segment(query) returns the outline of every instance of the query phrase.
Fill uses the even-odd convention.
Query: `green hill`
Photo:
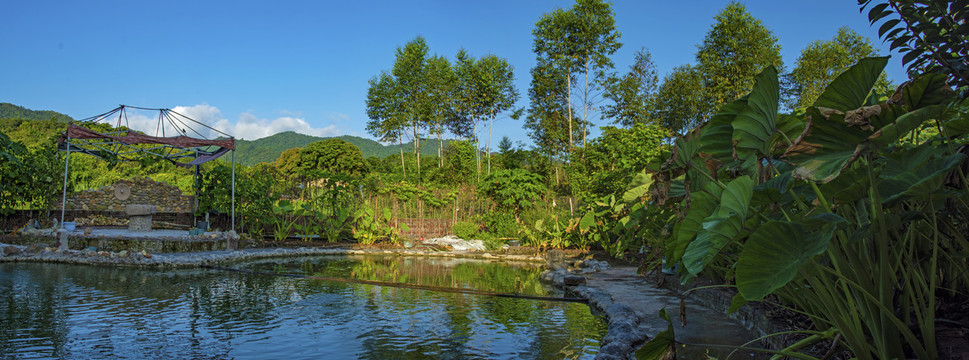
[[[75,120],[67,115],[53,111],[45,110],[32,110],[19,106],[8,103],[0,103],[0,119],[11,119],[34,120],[49,120],[53,119],[59,122],[67,122]]]
[[[256,140],[236,140],[236,162],[250,166],[260,162],[274,162],[283,151],[292,148],[302,148],[313,142],[324,140],[329,137],[318,137],[287,131]],[[373,156],[383,158],[395,154],[399,154],[399,145],[384,145],[374,140],[348,135],[343,135],[336,138],[346,141],[357,146],[365,158]],[[437,140],[423,140],[421,146],[421,154],[437,156]],[[404,143],[404,152],[410,152],[413,148],[412,142]]]

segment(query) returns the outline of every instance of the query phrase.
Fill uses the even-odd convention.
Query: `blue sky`
[[[506,58],[515,68],[521,108],[527,105],[528,70],[535,64],[531,32],[541,15],[557,8],[571,8],[572,1],[289,1],[6,1],[0,14],[0,100],[38,110],[55,110],[79,119],[103,113],[121,104],[155,108],[170,108],[243,139],[251,140],[290,130],[317,136],[353,135],[370,137],[366,132],[365,97],[370,78],[392,67],[395,49],[419,35],[425,36],[431,52],[452,58],[461,47],[478,56],[492,54]],[[675,66],[694,62],[696,48],[712,25],[714,16],[729,2],[725,0],[672,1],[614,1],[613,5],[623,46],[613,57],[619,71],[625,72],[638,48],[649,48],[662,78]],[[812,41],[832,39],[839,27],[846,26],[871,39],[883,55],[889,52],[853,0],[750,0],[741,2],[779,38],[786,68],[790,69],[803,48]],[[494,143],[503,136],[530,144],[521,123],[502,115],[494,127]],[[896,84],[906,78],[897,53],[886,69]],[[154,128],[153,114],[130,114],[131,127]]]

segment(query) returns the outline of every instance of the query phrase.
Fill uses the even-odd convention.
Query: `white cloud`
[[[350,119],[349,115],[343,113],[335,112],[327,112],[326,117],[330,120],[334,122],[348,121]]]
[[[226,119],[218,108],[207,104],[202,104],[191,106],[179,106],[172,109],[176,113],[180,114],[239,139],[252,140],[269,136],[282,132],[289,131],[310,135],[323,137],[340,135],[340,131],[333,124],[320,128],[314,127],[303,118],[292,116],[282,116],[271,119],[260,118],[251,113],[243,113],[237,121]],[[129,111],[127,115],[129,127],[156,136],[158,124],[158,114],[147,112],[133,112]],[[208,138],[215,138],[222,135],[217,132],[195,123],[175,117],[178,128],[184,128],[178,121],[184,122],[193,130]],[[165,135],[171,136],[177,133],[172,125],[166,122]],[[188,136],[200,136],[191,130],[186,129]],[[332,113],[327,116],[333,118],[335,114],[348,118],[345,114]]]

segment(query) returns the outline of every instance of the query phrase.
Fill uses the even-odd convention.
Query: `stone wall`
[[[66,210],[117,211],[124,211],[126,205],[136,204],[156,205],[156,212],[185,213],[193,213],[193,196],[183,194],[179,188],[163,183],[154,181],[149,178],[136,178],[121,180],[114,184],[95,189],[87,190],[70,194],[67,199]],[[115,187],[121,184],[126,184],[130,190],[130,196],[125,200],[118,200],[115,195]],[[61,208],[59,199],[54,207]]]

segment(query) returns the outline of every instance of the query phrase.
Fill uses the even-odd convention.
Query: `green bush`
[[[456,236],[463,239],[470,239],[474,238],[477,234],[479,229],[479,225],[473,223],[462,221],[456,221],[452,226],[452,233]]]
[[[520,226],[515,219],[513,213],[492,211],[485,215],[487,231],[498,238],[516,237]]]

